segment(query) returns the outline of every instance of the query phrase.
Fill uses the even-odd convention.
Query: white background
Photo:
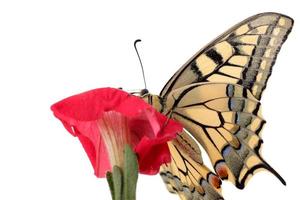
[[[200,48],[233,25],[249,16],[266,11],[274,11],[286,14],[295,19],[295,27],[280,53],[267,89],[262,100],[264,115],[268,122],[264,130],[264,142],[263,154],[266,159],[287,181],[286,188],[270,173],[264,172],[257,174],[249,183],[247,188],[241,191],[227,182],[223,182],[223,193],[225,198],[231,200],[246,199],[296,199],[299,195],[299,146],[300,142],[299,129],[299,43],[300,37],[298,24],[300,20],[299,7],[296,0],[272,0],[174,1],[83,1],[73,0],[29,1],[1,0],[0,5],[0,143],[0,200],[20,200],[24,199],[39,200],[71,199],[76,200],[106,200],[110,198],[106,180],[95,178],[91,165],[77,139],[72,137],[53,116],[49,108],[51,104],[65,97],[94,88],[108,86],[129,89],[144,88],[139,63],[133,48],[133,41],[139,37],[144,41],[139,46],[145,69],[149,90],[153,93],[158,93],[165,83],[176,70]],[[179,199],[166,191],[159,176],[140,176],[138,188],[138,200],[151,199]]]

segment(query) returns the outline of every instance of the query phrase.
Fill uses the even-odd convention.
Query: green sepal
[[[113,198],[114,196],[114,200],[122,200],[122,192],[123,188],[122,183],[123,185],[122,169],[120,167],[116,166],[113,167],[112,177],[113,183],[114,193]]]
[[[108,183],[112,198],[112,200],[115,200],[114,186],[113,179],[113,174],[112,173],[108,171],[106,174],[106,178]]]
[[[124,185],[123,191],[124,199],[122,200],[135,200],[136,198],[136,188],[138,176],[138,164],[137,157],[135,153],[128,144],[125,146],[124,159],[124,182],[123,187]]]

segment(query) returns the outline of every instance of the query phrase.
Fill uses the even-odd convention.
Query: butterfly
[[[140,92],[140,96],[159,111],[167,116],[180,122],[184,127],[184,131],[168,144],[172,159],[171,163],[165,164],[161,167],[160,174],[169,191],[178,194],[181,199],[191,200],[198,199],[212,200],[223,199],[221,192],[221,180],[229,180],[238,188],[242,189],[253,174],[262,168],[271,172],[285,185],[284,179],[262,158],[260,151],[263,141],[260,134],[266,122],[262,117],[260,100],[269,78],[278,53],[291,30],[294,22],[290,17],[276,13],[261,13],[244,20],[231,28],[198,52],[173,75],[158,95],[151,94],[145,89]],[[199,145],[203,147],[210,159],[215,172],[209,169],[203,162]]]

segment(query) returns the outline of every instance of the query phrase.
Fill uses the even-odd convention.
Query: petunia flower
[[[78,137],[88,156],[91,161],[96,177],[104,177],[107,171],[112,171],[112,166],[118,166],[122,168],[124,162],[123,153],[126,143],[132,148],[137,155],[139,170],[140,173],[152,175],[158,173],[161,164],[170,162],[170,154],[167,143],[169,141],[176,137],[176,134],[181,132],[182,126],[178,123],[170,119],[158,112],[151,106],[138,97],[129,94],[121,90],[112,88],[100,88],[69,97],[51,106],[53,113],[63,124],[68,131],[74,136]]]

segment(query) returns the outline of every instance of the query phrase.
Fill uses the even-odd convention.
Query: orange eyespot
[[[228,175],[226,167],[223,162],[222,164],[218,164],[216,167],[216,171],[220,178],[223,179],[227,179],[228,177]]]
[[[221,184],[221,180],[215,175],[214,174],[210,174],[209,177],[209,183],[215,187],[216,188],[220,188]]]

